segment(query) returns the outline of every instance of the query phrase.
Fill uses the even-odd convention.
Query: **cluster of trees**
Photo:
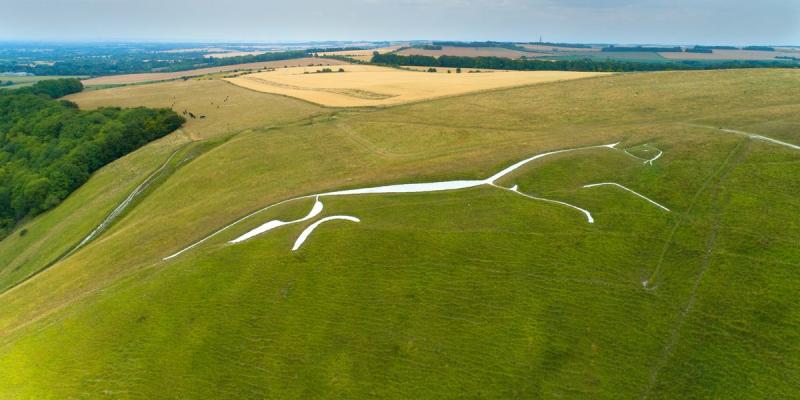
[[[440,45],[429,45],[425,44],[427,45],[416,45],[412,47],[417,48],[425,50],[442,50],[443,47]]]
[[[632,46],[617,47],[617,46],[612,45],[607,47],[602,48],[602,52],[683,52],[682,48],[678,46],[674,47],[654,47]]]
[[[463,47],[492,47],[513,49],[517,49],[522,48],[515,43],[509,42],[499,42],[491,41],[477,42],[443,41],[434,41],[431,45],[438,46]]]
[[[306,53],[312,54],[328,52],[334,52],[355,51],[368,50],[369,48],[361,46],[351,46],[347,47],[328,47],[310,48],[305,50]]]
[[[720,45],[714,46],[710,46],[696,45],[695,44],[694,49],[698,49],[719,50],[739,50],[739,48],[734,46],[724,46]]]
[[[5,236],[22,219],[33,216],[55,206],[86,181],[93,172],[110,162],[157,138],[164,136],[181,126],[185,119],[167,109],[135,108],[131,109],[103,108],[92,111],[80,111],[74,103],[64,100],[55,100],[59,96],[81,90],[80,82],[75,79],[40,81],[30,87],[13,90],[0,90],[0,237]]]
[[[459,47],[479,48],[483,47],[496,48],[501,48],[525,52],[535,52],[529,49],[512,42],[497,42],[493,41],[477,42],[440,41],[434,41],[432,44],[433,47],[438,47],[437,50],[441,49],[442,46]]]
[[[37,95],[43,95],[53,99],[65,96],[70,94],[77,93],[83,90],[83,86],[79,79],[53,79],[40,81],[31,86],[20,88],[11,93],[20,94],[24,94],[25,93]]]
[[[602,49],[603,52],[683,52],[682,48],[678,46],[674,47],[645,47],[641,46],[625,47],[619,47],[612,45]],[[686,49],[686,52],[697,53],[712,53],[713,50],[739,50],[739,47],[731,46],[707,46],[697,45],[692,48]],[[743,50],[771,51],[775,51],[774,47],[764,46],[746,46],[741,48]]]
[[[322,68],[324,69],[320,69],[316,70],[316,73],[333,73],[334,71],[330,68]],[[342,68],[340,68],[335,72],[339,72],[341,73],[346,71]],[[303,73],[305,74],[309,74],[308,70]]]
[[[4,81],[0,80],[0,87],[4,87],[11,86],[15,83],[14,82],[9,80],[10,81]]]
[[[694,47],[692,48],[687,48],[686,51],[688,53],[701,53],[708,54],[713,53],[713,49],[705,47]]]
[[[746,50],[765,51],[774,51],[776,50],[772,47],[768,46],[746,46],[742,48],[742,50]]]
[[[635,62],[612,60],[593,60],[589,59],[573,60],[541,60],[513,59],[497,57],[472,57],[446,56],[436,57],[417,55],[379,54],[374,52],[371,63],[395,66],[415,66],[461,68],[490,69],[519,70],[550,70],[573,71],[608,72],[652,71],[673,70],[752,68],[777,67],[783,68],[800,66],[777,61],[736,61],[711,63],[699,61],[682,61],[658,63]]]

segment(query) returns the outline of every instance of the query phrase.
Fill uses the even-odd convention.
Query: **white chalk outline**
[[[653,162],[659,158],[663,155],[663,151],[653,146],[648,143],[641,145],[632,147],[622,150],[627,154],[632,157],[637,159],[643,161],[643,164],[653,165]],[[657,151],[659,153],[654,157],[650,159],[646,159],[633,154],[628,151],[630,149],[636,148],[639,147],[648,147]]]
[[[625,186],[618,183],[612,182],[601,182],[603,183],[588,184],[583,186],[583,188],[589,188],[601,186],[614,186],[620,188],[629,192],[641,198],[662,209],[668,212],[672,212],[670,209],[647,197]]]
[[[315,222],[304,229],[298,237],[295,242],[292,248],[292,252],[298,250],[312,232],[321,224],[328,221],[335,220],[345,220],[354,222],[359,223],[360,219],[350,216],[340,215],[335,216],[331,216],[323,218]]]
[[[323,210],[324,206],[317,196],[315,202],[312,208],[306,216],[302,218],[290,221],[272,220],[257,227],[234,239],[229,242],[233,244],[238,243],[281,226],[307,221],[319,215]]]
[[[800,146],[786,142],[781,141],[773,138],[762,135],[739,130],[714,126],[700,124],[688,123],[686,125],[717,130],[728,133],[731,133],[745,136],[751,139],[761,140],[786,147],[796,150],[800,150]]]
[[[169,256],[163,258],[162,260],[169,260],[193,248],[242,221],[271,208],[291,201],[309,198],[319,198],[325,196],[337,196],[367,194],[405,193],[414,193],[444,191],[463,189],[486,185],[513,192],[528,198],[566,206],[577,210],[585,214],[590,224],[594,221],[590,213],[585,209],[560,201],[536,197],[529,195],[497,185],[496,181],[528,163],[540,158],[551,155],[581,150],[596,149],[602,148],[615,149],[619,142],[608,144],[564,149],[538,154],[515,163],[484,180],[461,180],[391,185],[335,191],[308,195],[291,198],[267,206],[253,212],[223,227],[194,243]],[[246,236],[245,240],[258,234],[249,235],[252,230],[236,239]],[[271,221],[255,229],[261,229]]]
[[[530,199],[553,203],[561,205],[575,209],[583,213],[587,218],[587,223],[594,223],[593,215],[587,210],[577,206],[561,201],[538,197],[523,193],[518,190],[518,185],[515,185],[511,188],[507,188],[493,184],[491,185],[501,189],[509,191]]]
[[[760,140],[769,142],[791,148],[796,150],[800,150],[800,146],[785,142],[765,136],[761,135],[733,129],[723,128],[719,128],[720,130],[725,132],[737,134],[744,135],[752,139]]]

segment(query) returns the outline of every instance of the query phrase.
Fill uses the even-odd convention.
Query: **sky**
[[[413,39],[458,40],[536,41],[541,36],[544,41],[634,44],[715,44],[748,45],[753,44],[800,45],[800,0],[638,0],[289,0],[0,0],[0,40],[114,41],[125,40],[170,41],[212,41],[277,42],[339,40],[409,40]]]

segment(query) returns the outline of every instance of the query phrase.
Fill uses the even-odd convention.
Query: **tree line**
[[[380,54],[375,52],[372,58],[371,63],[394,66],[415,66],[461,68],[516,70],[548,70],[571,71],[604,72],[660,71],[669,70],[729,69],[736,68],[798,68],[800,65],[777,61],[735,61],[711,63],[707,62],[692,60],[658,63],[636,62],[629,61],[580,59],[576,60],[547,60],[513,59],[497,57],[479,57],[445,56],[436,57],[419,55]]]
[[[603,52],[683,52],[683,48],[679,46],[671,47],[654,47],[632,46],[624,46],[620,47],[612,45],[611,46],[605,47],[600,50]]]
[[[152,55],[116,55],[109,57],[75,57],[64,60],[57,61],[51,64],[39,64],[35,65],[10,63],[6,65],[0,62],[0,70],[6,71],[30,73],[39,76],[67,75],[96,76],[151,72],[174,72],[202,68],[222,66],[247,63],[286,60],[307,57],[311,54],[304,50],[294,50],[281,52],[271,52],[262,54],[220,58],[210,58],[199,56],[194,56],[190,58],[158,60]]]
[[[91,174],[103,166],[155,139],[170,133],[182,125],[185,119],[168,109],[151,109],[142,107],[127,109],[106,107],[91,111],[80,111],[75,103],[56,98],[82,90],[82,84],[76,79],[41,81],[29,87],[12,90],[0,90],[0,238],[8,234],[20,220],[32,217],[56,206],[72,192],[86,182]]]

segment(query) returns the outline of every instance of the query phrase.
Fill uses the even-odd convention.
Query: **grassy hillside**
[[[231,135],[178,168],[95,242],[0,296],[0,397],[784,398],[796,396],[800,376],[800,316],[795,289],[800,283],[800,151],[716,129],[732,128],[800,143],[800,74],[789,69],[628,74],[491,92],[377,110],[327,112],[301,101],[254,93],[263,103],[243,103],[235,114],[247,119]],[[309,212],[311,201],[300,201],[262,212],[168,262],[160,260],[251,211],[293,196],[364,186],[454,179],[482,179],[533,153],[621,141],[618,149],[590,149],[539,159],[497,182],[520,191],[590,209],[596,222],[589,225],[578,211],[491,187],[434,193],[326,197],[323,215],[354,215],[362,222],[327,222],[296,253],[289,249],[306,224],[286,226],[234,246],[225,242],[274,217],[290,221]],[[586,184],[615,181],[669,207],[668,213],[631,194],[612,187],[583,188]],[[644,155],[644,143],[664,152],[651,166],[626,153]],[[72,214],[81,198],[75,196],[41,219]],[[198,120],[193,137],[210,137],[227,131]],[[112,90],[137,90],[143,100],[169,83]],[[119,160],[147,172],[157,163],[129,157]],[[95,175],[85,188],[112,187]],[[85,217],[100,220],[113,203]],[[104,103],[87,92],[79,104]],[[253,117],[275,110],[273,121]]]
[[[200,140],[234,134],[250,128],[261,128],[283,124],[312,116],[321,112],[321,107],[291,99],[273,96],[269,96],[236,87],[220,80],[192,79],[142,85],[131,86],[84,92],[66,97],[75,102],[82,108],[92,109],[103,106],[110,105],[121,107],[130,107],[142,105],[150,107],[168,107],[185,116],[187,121],[182,130],[193,139]],[[196,117],[188,116],[190,112]]]

